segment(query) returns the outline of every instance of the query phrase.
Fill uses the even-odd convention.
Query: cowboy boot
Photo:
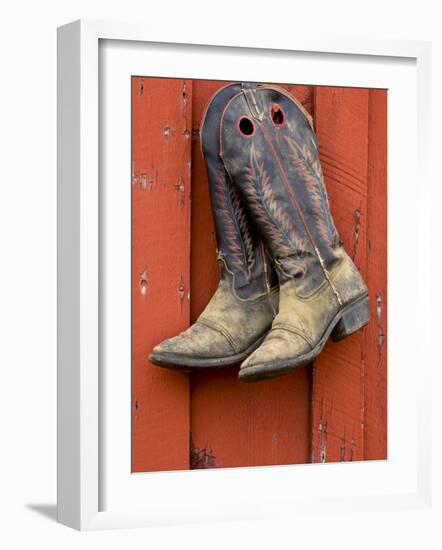
[[[226,173],[219,155],[219,126],[222,113],[228,101],[240,91],[239,85],[230,85],[223,88],[211,99],[201,124],[200,141],[206,165],[218,247],[218,259],[220,267],[220,279],[218,288],[207,306],[192,326],[179,335],[162,342],[154,348],[149,357],[150,361],[158,366],[186,370],[213,367],[222,367],[241,362],[259,346],[271,326],[278,305],[278,279],[271,260],[249,219],[241,197]]]
[[[239,374],[240,381],[254,381],[284,374],[311,361],[320,353],[330,335],[335,340],[342,339],[363,327],[369,320],[368,290],[360,274],[342,246],[331,215],[318,154],[318,146],[311,119],[300,104],[286,91],[275,86],[244,84],[241,89],[230,101],[222,116],[221,125],[221,154],[226,170],[242,194],[277,268],[280,285],[279,313],[274,319],[271,330],[259,348],[242,363]]]

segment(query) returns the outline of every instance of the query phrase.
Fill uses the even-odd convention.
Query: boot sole
[[[259,347],[268,333],[266,333],[245,350],[242,352],[231,356],[218,358],[187,358],[182,355],[173,353],[151,353],[149,356],[149,361],[157,366],[174,370],[179,370],[182,372],[191,372],[206,369],[215,369],[234,365],[243,361],[254,351]]]
[[[339,311],[329,324],[316,346],[308,353],[293,359],[287,359],[244,368],[239,371],[238,376],[241,381],[246,382],[254,382],[273,378],[288,373],[293,370],[309,363],[320,354],[330,336],[334,342],[339,341],[356,332],[366,326],[370,320],[369,303],[369,297],[365,295]]]

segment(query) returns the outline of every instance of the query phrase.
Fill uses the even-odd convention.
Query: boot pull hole
[[[238,126],[240,132],[243,136],[250,137],[254,134],[255,128],[253,122],[247,117],[244,116],[239,119]]]
[[[271,113],[271,117],[274,124],[274,125],[279,127],[283,126],[285,117],[284,118],[284,113],[281,108],[278,104],[273,104],[270,109]]]

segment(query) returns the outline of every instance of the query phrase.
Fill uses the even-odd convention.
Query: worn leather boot
[[[300,104],[286,91],[275,86],[244,84],[239,92],[232,98],[224,111],[221,122],[221,154],[226,171],[241,192],[277,267],[280,284],[279,312],[273,322],[271,330],[259,348],[242,363],[239,374],[240,381],[254,381],[281,375],[309,362],[320,353],[330,335],[335,340],[342,339],[363,327],[369,320],[368,290],[358,271],[342,246],[332,219],[318,154],[318,146],[311,119]]]
[[[242,198],[226,172],[220,157],[220,122],[222,114],[230,99],[240,92],[240,84],[225,86],[211,99],[201,124],[200,141],[206,165],[218,244],[218,258],[220,266],[220,281],[216,292],[203,312],[191,327],[179,335],[164,341],[155,347],[149,357],[150,362],[160,366],[184,370],[226,366],[241,362],[258,347],[269,330],[277,310],[279,289],[277,276],[271,259],[248,216]]]

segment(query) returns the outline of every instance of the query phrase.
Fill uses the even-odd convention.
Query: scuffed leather
[[[219,330],[226,335],[234,350],[238,353],[248,347],[270,329],[273,320],[278,309],[279,295],[278,288],[253,300],[239,300],[232,290],[230,275],[226,273],[221,279],[217,290],[208,305],[197,320]]]
[[[171,353],[181,355],[183,359],[187,358],[225,358],[239,353],[248,348],[269,330],[277,310],[279,298],[279,294],[277,289],[253,300],[243,300],[239,299],[233,289],[232,275],[225,269],[223,269],[219,285],[211,300],[194,324],[179,335],[162,342],[153,349],[153,353]]]
[[[279,311],[273,322],[271,330],[259,348],[242,363],[241,369],[259,365],[271,365],[275,362],[298,357],[311,351],[320,339],[329,324],[341,308],[329,284],[325,282],[317,290],[307,297],[301,297],[297,292],[292,278],[286,278],[280,287],[280,300]],[[338,260],[330,273],[333,283],[338,290],[343,300],[342,308],[367,294],[367,288],[361,276],[352,261],[341,246],[337,251]]]

